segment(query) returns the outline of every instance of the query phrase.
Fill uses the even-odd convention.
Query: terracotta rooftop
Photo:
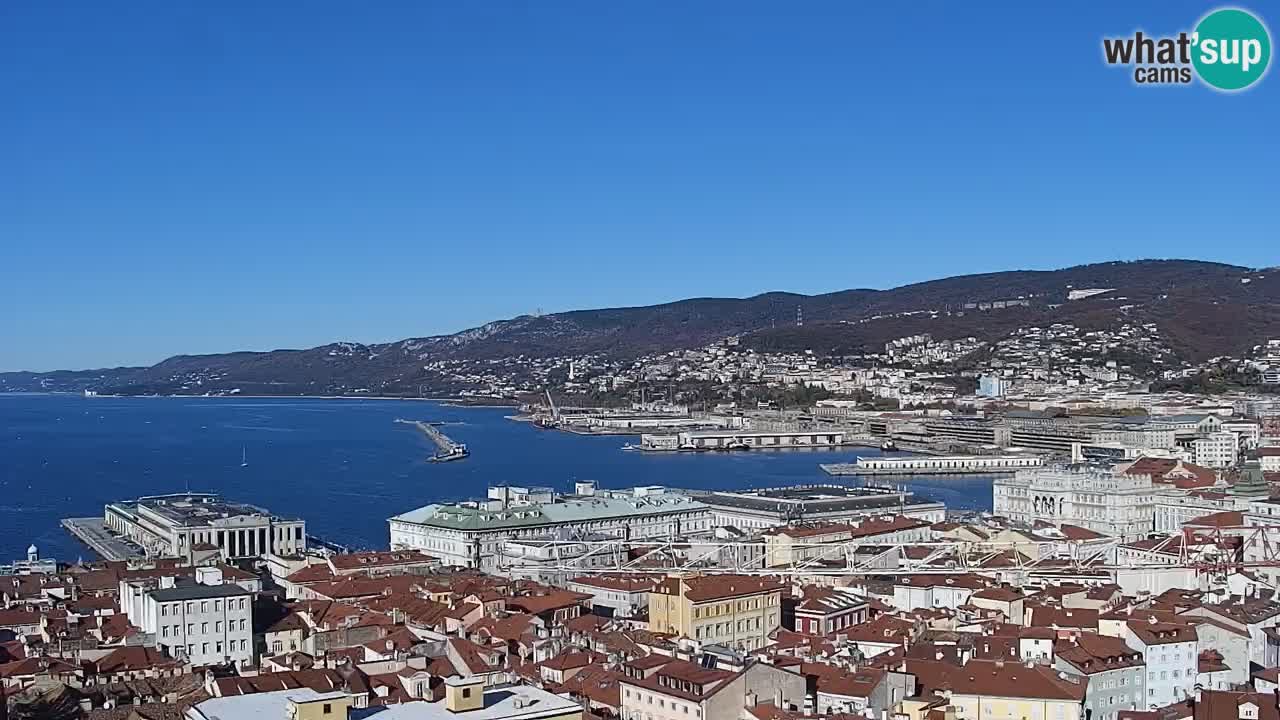
[[[688,600],[695,602],[708,602],[782,591],[786,588],[782,583],[770,578],[738,575],[706,575],[708,576],[668,577],[656,586],[655,592],[667,595],[682,595],[681,587],[686,588],[683,594]]]
[[[1070,641],[1058,641],[1055,650],[1055,656],[1070,664],[1085,675],[1112,670],[1140,666],[1145,664],[1143,657],[1138,651],[1131,648],[1121,638],[1085,633]]]
[[[923,691],[929,692],[949,689],[952,693],[962,695],[978,695],[1013,698],[1080,702],[1085,697],[1086,681],[1073,682],[1071,676],[1062,679],[1057,672],[1043,665],[1028,666],[1019,663],[995,660],[972,660],[963,667],[941,662],[907,659],[907,671],[915,674]]]

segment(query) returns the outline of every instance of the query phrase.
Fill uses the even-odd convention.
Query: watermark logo
[[[1139,31],[1128,37],[1103,38],[1104,57],[1108,65],[1124,65],[1133,67],[1133,82],[1142,85],[1190,84],[1197,75],[1206,85],[1221,91],[1236,91],[1250,87],[1263,77],[1269,65],[1271,54],[1271,38],[1267,28],[1258,17],[1247,11],[1235,8],[1223,8],[1212,11],[1199,21],[1192,32],[1182,32],[1170,37],[1150,37]]]

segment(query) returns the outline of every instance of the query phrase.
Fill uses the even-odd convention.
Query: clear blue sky
[[[1102,62],[1101,36],[1190,29],[1209,3],[715,2],[47,2],[16,0],[0,7],[0,371],[149,364],[172,354],[308,346],[336,340],[383,341],[452,331],[527,312],[655,303],[691,296],[744,296],[775,289],[812,293],[855,287],[886,287],[953,274],[1148,257],[1191,257],[1258,266],[1279,263],[1280,78],[1275,71],[1249,92],[1226,97],[1201,87],[1142,88]]]

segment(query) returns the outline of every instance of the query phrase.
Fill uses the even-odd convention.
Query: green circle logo
[[[1266,27],[1253,15],[1240,9],[1228,8],[1214,11],[1204,17],[1196,27],[1193,39],[1194,46],[1192,61],[1199,77],[1210,86],[1225,91],[1233,91],[1247,88],[1261,78],[1268,67],[1271,53],[1271,39]]]

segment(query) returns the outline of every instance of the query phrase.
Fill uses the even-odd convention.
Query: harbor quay
[[[859,458],[853,463],[832,463],[819,466],[830,475],[858,475],[862,476],[895,475],[1000,474],[1041,467],[1045,461],[1040,455],[971,455]]]
[[[105,520],[101,517],[86,517],[82,518],[67,518],[60,521],[63,528],[105,560],[118,561],[141,557],[145,555],[143,548],[108,529]]]
[[[435,425],[429,422],[398,419],[395,422],[414,426],[420,431],[437,447],[437,452],[430,458],[434,462],[445,462],[462,459],[468,457],[470,453],[466,445],[452,440]]]
[[[642,434],[637,449],[649,451],[701,451],[800,448],[834,448],[846,444],[845,432],[841,430],[779,431],[729,429],[725,430],[693,430],[670,434]]]

